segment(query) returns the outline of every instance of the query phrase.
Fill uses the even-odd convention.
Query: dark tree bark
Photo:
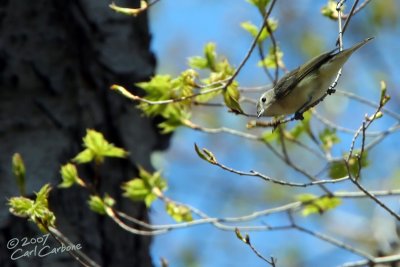
[[[107,140],[130,151],[129,160],[110,159],[100,168],[101,180],[100,191],[109,193],[118,201],[118,206],[137,218],[147,221],[147,211],[142,204],[135,204],[121,197],[121,184],[135,175],[137,164],[151,169],[149,158],[152,151],[165,148],[168,142],[167,138],[159,136],[154,122],[140,116],[134,105],[108,89],[114,83],[132,87],[133,83],[147,79],[154,73],[155,59],[149,48],[150,39],[146,14],[134,18],[116,14],[108,8],[109,2],[96,0],[37,0],[33,1],[13,0],[0,0],[0,194],[1,198],[0,215],[0,266],[80,266],[66,253],[58,253],[41,258],[32,256],[15,260],[9,259],[13,250],[7,249],[6,243],[12,238],[35,237],[42,235],[33,223],[10,215],[6,203],[8,197],[19,195],[11,170],[11,156],[17,151],[23,156],[27,170],[27,192],[37,191],[46,183],[51,183],[53,187],[50,200],[50,207],[57,216],[56,226],[75,244],[80,243],[84,252],[102,266],[152,266],[149,254],[150,238],[129,234],[107,219],[91,212],[87,206],[88,192],[77,187],[66,190],[57,189],[56,185],[60,182],[59,167],[73,157],[81,148],[82,139],[87,128],[93,128],[103,133]],[[93,169],[88,165],[79,169],[82,177],[93,177]],[[117,4],[128,6],[140,2],[125,0]],[[51,241],[51,246],[56,247],[58,243]]]

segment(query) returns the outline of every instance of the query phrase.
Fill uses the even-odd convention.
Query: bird
[[[323,53],[313,58],[304,64],[291,71],[286,74],[277,82],[275,86],[262,94],[257,102],[257,117],[266,116],[268,117],[295,114],[294,118],[298,120],[304,119],[302,113],[322,97],[326,93],[331,94],[335,91],[329,88],[337,75],[338,72],[353,53],[374,38],[369,37],[347,49],[340,51],[336,48],[328,52]]]

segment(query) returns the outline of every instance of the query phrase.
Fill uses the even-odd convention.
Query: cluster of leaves
[[[51,188],[49,184],[45,184],[36,194],[36,198],[34,200],[23,196],[17,197],[13,197],[8,200],[8,204],[10,207],[10,212],[16,216],[28,219],[36,224],[43,232],[47,232],[48,226],[54,226],[56,218],[53,212],[49,209],[48,204],[48,198]]]
[[[143,201],[148,208],[158,198],[162,196],[162,192],[167,189],[167,181],[161,176],[161,172],[150,173],[141,167],[139,167],[139,176],[130,180],[122,185],[123,195],[128,198],[134,201]],[[77,164],[83,164],[93,162],[97,165],[103,163],[106,157],[117,157],[122,158],[128,155],[127,151],[112,144],[107,141],[102,134],[94,130],[89,129],[83,139],[83,145],[84,149],[75,156],[71,161]],[[72,163],[67,163],[61,167],[60,171],[62,182],[59,186],[61,188],[68,188],[74,185],[85,187],[89,186],[83,179],[79,177],[76,165]],[[91,210],[102,215],[113,216],[112,208],[116,201],[106,193],[103,198],[98,195],[91,195],[89,199],[88,204]],[[169,200],[166,205],[166,210],[176,221],[191,220],[191,212],[187,207],[176,204]]]
[[[228,86],[223,85],[234,74],[234,69],[225,58],[219,58],[216,52],[216,47],[214,43],[205,44],[203,56],[197,56],[189,58],[189,63],[190,69],[184,70],[178,77],[173,78],[169,75],[156,75],[150,81],[137,83],[136,86],[140,87],[145,93],[143,99],[135,98],[141,101],[139,107],[145,115],[153,117],[160,116],[165,120],[158,125],[161,129],[162,133],[169,133],[173,131],[178,127],[185,124],[191,118],[191,109],[193,102],[203,103],[207,102],[221,94],[228,108],[235,112],[241,113],[243,112],[239,104],[239,96],[238,85],[236,81],[230,82]],[[204,70],[209,72],[209,76],[201,80],[202,85],[196,84],[196,79],[200,76],[199,71]]]
[[[123,185],[122,188],[124,192],[123,195],[135,201],[144,201],[147,207],[150,207],[154,200],[161,196],[163,191],[167,190],[167,184],[165,179],[161,176],[161,172],[150,173],[141,167],[139,167],[139,176],[134,178]]]
[[[241,27],[248,32],[249,32],[252,38],[256,38],[258,35],[257,44],[259,47],[260,51],[263,51],[264,44],[266,40],[270,37],[270,33],[276,31],[278,27],[278,21],[272,18],[268,18],[266,24],[262,29],[260,35],[258,36],[260,29],[255,25],[252,22],[248,21],[241,23]],[[283,53],[279,46],[276,43],[275,46],[271,46],[268,50],[268,54],[264,58],[258,62],[258,66],[269,69],[282,68],[286,67],[283,61]],[[271,0],[248,0],[249,3],[255,6],[263,17],[265,16],[265,9],[268,4]]]
[[[51,212],[48,206],[48,196],[51,190],[51,188],[49,184],[44,185],[39,191],[40,192],[35,193],[36,197],[34,200],[24,196],[26,191],[25,187],[26,183],[25,178],[26,174],[26,170],[24,162],[20,154],[19,153],[15,153],[12,158],[12,172],[15,177],[18,188],[20,192],[21,196],[17,197],[13,197],[8,200],[8,204],[10,208],[10,212],[16,216],[26,218],[33,222],[44,232],[46,232],[49,226],[54,226],[56,218],[52,211]]]

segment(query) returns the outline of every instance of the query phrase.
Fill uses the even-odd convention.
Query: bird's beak
[[[263,108],[259,108],[257,111],[257,117],[260,118],[264,112],[264,109]]]

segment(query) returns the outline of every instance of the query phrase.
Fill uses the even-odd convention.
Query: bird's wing
[[[289,94],[296,85],[303,79],[313,71],[317,70],[326,62],[332,58],[337,50],[337,48],[333,50],[322,54],[313,58],[303,65],[297,68],[286,74],[279,80],[277,84],[274,88],[276,97],[279,98],[283,97]]]

